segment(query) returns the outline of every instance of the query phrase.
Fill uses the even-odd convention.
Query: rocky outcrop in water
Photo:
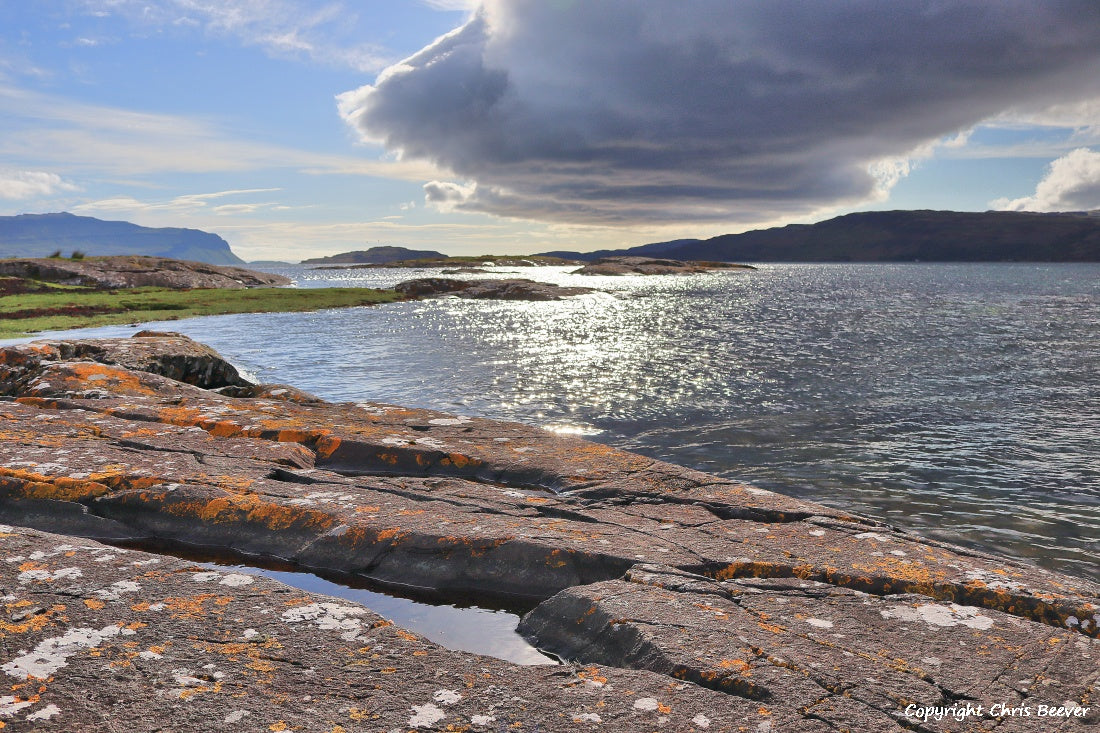
[[[9,527],[0,532],[0,653],[11,691],[0,699],[0,720],[17,730],[159,729],[334,730],[651,730],[1073,730],[1098,721],[1100,588],[1094,583],[929,541],[874,521],[637,455],[521,425],[375,403],[331,404],[288,387],[251,385],[209,348],[174,334],[148,334],[129,340],[41,341],[0,350],[0,521],[67,536]],[[534,669],[444,649],[389,624],[360,606],[290,590],[276,583],[74,538],[175,543],[211,550],[283,559],[303,567],[348,572],[398,587],[416,586],[439,596],[523,599],[532,607],[520,630],[571,664]],[[983,715],[924,721],[914,711],[969,703],[985,707]],[[1028,719],[989,713],[992,703],[1033,710]],[[1071,709],[1067,716],[1037,719],[1039,706]]]
[[[573,274],[590,275],[646,275],[693,274],[722,269],[756,269],[748,265],[719,262],[684,261],[637,256],[617,256],[601,258],[580,268]]]
[[[201,288],[242,288],[282,286],[291,284],[292,280],[279,275],[264,273],[237,267],[155,257],[133,256],[114,256],[77,259],[51,258],[13,259],[0,260],[0,275],[35,281],[42,281],[107,289],[120,289],[142,287],[159,287],[180,289]]]
[[[398,246],[375,246],[366,250],[346,252],[333,255],[302,260],[300,264],[305,265],[369,264],[383,265],[395,262],[417,259],[444,259],[448,256],[433,250],[415,250]]]
[[[506,279],[464,280],[445,278],[421,278],[398,283],[393,289],[409,297],[417,298],[438,295],[453,295],[461,298],[476,299],[547,301],[594,292],[591,288],[561,286],[524,279]]]

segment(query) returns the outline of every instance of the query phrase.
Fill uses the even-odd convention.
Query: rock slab
[[[1097,723],[1100,589],[1092,582],[925,540],[878,522],[622,451],[521,425],[375,403],[331,404],[289,386],[249,384],[213,350],[177,334],[148,332],[131,339],[41,341],[0,349],[0,518],[11,527],[0,537],[2,665],[13,686],[0,700],[0,723],[68,730],[157,729],[344,730],[579,730],[1074,730]],[[196,568],[181,560],[120,551],[90,540],[161,543],[289,561],[302,568],[338,571],[449,600],[476,597],[528,604],[521,631],[570,664],[538,670],[442,649],[385,625],[363,607]],[[1014,708],[1058,707],[1086,712],[1039,720],[989,712],[998,703]],[[959,721],[908,716],[967,703],[986,708]],[[308,640],[287,638],[293,629],[309,629]],[[249,640],[275,640],[260,652]]]

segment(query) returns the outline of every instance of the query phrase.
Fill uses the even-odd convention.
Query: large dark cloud
[[[363,135],[407,156],[428,159],[455,172],[458,181],[427,184],[428,199],[463,209],[541,219],[603,223],[667,220],[759,221],[869,199],[890,185],[910,154],[933,141],[1005,112],[1100,96],[1100,2],[1046,0],[829,0],[751,0],[487,0],[466,25],[382,73],[374,84],[341,96],[341,112]]]

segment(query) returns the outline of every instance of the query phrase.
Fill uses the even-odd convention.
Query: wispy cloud
[[[10,165],[18,161],[33,162],[34,167],[48,164],[68,175],[139,176],[166,173],[219,173],[281,169],[292,169],[311,174],[347,174],[420,181],[440,176],[439,168],[415,161],[384,160],[319,153],[250,141],[233,134],[211,121],[180,116],[148,113],[77,102],[56,96],[0,85],[0,115],[5,121],[5,132],[0,138],[0,154]]]
[[[443,11],[453,11],[474,10],[478,5],[480,0],[420,0],[423,4],[432,8]]]
[[[393,61],[385,49],[375,44],[365,43],[351,35],[356,13],[343,2],[319,3],[295,0],[82,0],[85,10],[100,17],[121,16],[140,29],[199,29],[210,36],[233,38],[246,45],[259,47],[276,56],[304,57],[316,62],[351,68],[363,72],[376,72]]]
[[[143,201],[130,196],[120,196],[82,203],[71,208],[75,212],[89,214],[118,214],[137,215],[161,212],[172,212],[182,214],[194,214],[209,210],[221,215],[250,213],[267,208],[283,207],[279,202],[261,202],[226,204],[211,207],[210,203],[223,198],[281,191],[278,187],[261,189],[244,189],[182,195],[163,200],[151,201]]]

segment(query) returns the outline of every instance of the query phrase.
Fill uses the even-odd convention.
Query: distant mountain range
[[[398,246],[376,246],[364,251],[352,251],[329,256],[302,260],[300,264],[311,265],[338,264],[385,264],[393,262],[431,258],[436,259],[448,257],[438,251],[414,250]]]
[[[45,257],[59,250],[67,256],[76,249],[89,256],[116,255],[139,255],[163,257],[222,265],[245,264],[231,250],[227,242],[216,234],[193,229],[173,228],[149,228],[123,221],[108,221],[65,213],[47,213],[0,217],[0,257]]]
[[[719,236],[705,240],[685,239],[650,244],[624,249],[582,253],[565,251],[548,252],[544,255],[590,261],[609,256],[634,255],[691,260],[753,262],[1100,262],[1100,215],[1096,212],[1058,213],[1001,212],[961,212],[918,210],[853,213],[810,225],[796,225]]]

